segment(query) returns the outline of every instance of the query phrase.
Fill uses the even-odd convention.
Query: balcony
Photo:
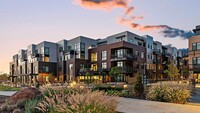
[[[135,60],[133,61],[137,60],[137,56],[136,55],[128,54],[118,55],[115,54],[111,55],[111,61],[115,61],[126,60]]]
[[[78,73],[81,75],[84,75],[88,72],[92,74],[99,74],[100,71],[107,72],[111,70],[109,69],[100,69],[100,68],[96,70],[93,70],[89,68],[83,68],[85,69],[80,69]]]
[[[171,55],[171,53],[167,52],[163,52],[162,54],[166,56],[164,57],[170,57]]]
[[[126,66],[128,67],[119,67],[119,70],[123,71],[121,72],[123,73],[127,73],[125,74],[132,73],[133,73],[133,67],[132,67]]]
[[[193,65],[195,64],[190,64],[189,67],[190,69],[199,70],[200,72],[200,64],[197,64]]]
[[[160,49],[153,49],[153,53],[156,54],[160,54],[162,53],[158,50]]]
[[[157,59],[153,59],[153,63],[156,64],[162,64],[162,61]]]

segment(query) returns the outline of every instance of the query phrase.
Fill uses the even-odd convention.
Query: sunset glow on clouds
[[[135,7],[131,6],[130,7],[130,2],[131,4],[132,0],[74,0],[77,4],[84,8],[94,10],[100,10],[109,11],[115,8],[121,8],[124,10],[124,14],[123,14],[117,19],[119,24],[121,24],[129,27],[133,29],[138,29],[136,30],[144,31],[159,30],[159,33],[163,35],[165,37],[171,38],[180,37],[183,39],[186,39],[194,35],[192,31],[187,31],[176,28],[171,27],[167,25],[142,25],[138,23],[135,22],[135,20],[140,20],[144,18],[141,16],[134,16],[132,15],[134,12]]]

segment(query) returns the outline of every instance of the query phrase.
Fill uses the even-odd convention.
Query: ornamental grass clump
[[[157,85],[150,87],[149,92],[148,90],[147,97],[145,97],[149,100],[157,101],[166,102],[176,103],[185,104],[190,97],[190,91],[189,91],[187,86],[182,84],[164,84],[162,85]]]
[[[93,91],[93,92],[89,90],[80,91],[80,89],[68,89],[71,90],[76,90],[74,91],[65,91],[61,91],[47,90],[48,94],[48,95],[44,97],[44,100],[37,105],[37,107],[35,108],[44,113],[115,113],[116,105],[116,100],[114,96],[108,96],[103,92],[97,91]]]

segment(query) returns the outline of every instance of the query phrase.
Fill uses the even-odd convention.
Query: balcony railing
[[[157,64],[161,64],[162,62],[162,61],[157,59],[153,59],[153,63]]]
[[[137,56],[136,55],[128,54],[118,55],[114,54],[112,55],[111,56],[111,61],[125,60],[137,60]]]
[[[160,49],[153,49],[153,53],[156,54],[160,54],[162,53],[158,50]]]
[[[122,73],[133,73],[133,67],[125,66],[127,67],[119,67],[118,66],[119,70],[121,70]]]
[[[189,67],[191,69],[196,69],[200,70],[200,64],[197,64],[193,65],[195,64],[190,64]]]
[[[170,57],[172,55],[168,52],[163,52],[162,54],[166,56],[166,57]]]

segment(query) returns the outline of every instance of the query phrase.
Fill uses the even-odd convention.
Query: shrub
[[[150,87],[149,92],[148,90],[147,96],[146,98],[150,100],[157,101],[166,102],[179,103],[183,104],[186,103],[188,98],[190,98],[190,91],[188,90],[186,85],[176,84],[165,84],[163,85],[157,85]]]
[[[142,77],[138,75],[137,78],[137,80],[134,86],[134,93],[137,95],[135,96],[142,97],[143,96],[144,90],[144,86],[142,82]]]
[[[104,92],[96,91],[91,92],[90,90],[74,89],[70,89],[67,91],[67,95],[62,89],[61,91],[55,90],[47,90],[48,94],[48,96],[45,96],[43,101],[38,104],[36,108],[41,112],[46,113],[50,112],[51,113],[86,113],[90,112],[97,113],[115,113],[116,103],[115,97],[109,96],[107,96]]]

